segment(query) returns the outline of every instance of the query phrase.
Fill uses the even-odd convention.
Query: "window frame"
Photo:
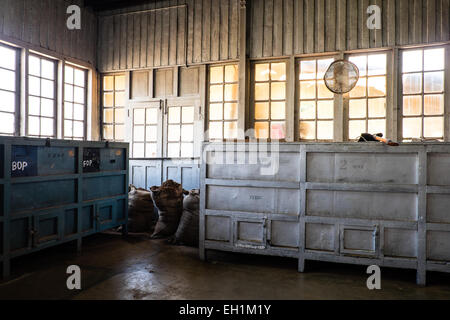
[[[398,140],[405,144],[410,143],[418,143],[412,139],[421,139],[423,144],[429,141],[450,142],[450,118],[448,112],[450,108],[450,72],[449,68],[450,64],[450,45],[446,44],[441,45],[425,45],[408,48],[403,48],[399,50],[398,59],[398,65],[396,69],[398,72],[398,125],[397,129],[398,133]],[[424,70],[425,58],[424,52],[427,50],[432,50],[435,49],[444,49],[444,70],[434,70],[426,71]],[[418,51],[422,51],[422,70],[414,72],[403,72],[403,53],[409,51]],[[425,118],[431,118],[439,117],[443,117],[443,134],[442,138],[424,138],[424,132],[425,128],[424,124]],[[406,118],[421,118],[422,125],[420,138],[405,138],[407,139],[411,139],[411,141],[405,141],[403,136],[404,120]],[[428,95],[443,95],[443,115],[433,115],[429,116],[425,115],[425,101],[424,97]],[[441,92],[425,93],[425,80],[424,82],[425,74],[432,72],[443,72],[443,91]],[[421,92],[416,94],[403,94],[403,75],[408,74],[413,74],[416,73],[421,73]],[[421,115],[403,116],[403,101],[404,96],[421,96]]]
[[[11,46],[0,41],[0,46],[10,50],[15,50],[15,70],[12,70],[0,67],[2,69],[9,71],[14,71],[15,75],[15,92],[11,91],[2,89],[0,91],[13,92],[15,97],[14,116],[15,122],[14,127],[14,131],[12,134],[4,133],[0,133],[1,136],[20,136],[20,122],[21,100],[21,94],[22,72],[21,51],[22,49],[17,47]],[[1,113],[5,113],[12,114],[12,112],[0,111]]]
[[[87,126],[88,120],[87,122],[88,112],[88,79],[89,73],[87,69],[68,63],[64,63],[63,67],[62,88],[62,112],[61,110],[62,116],[62,139],[67,140],[74,140],[87,141]],[[65,119],[65,107],[66,102],[65,95],[65,88],[66,84],[73,86],[73,97],[75,93],[75,87],[81,88],[80,86],[73,84],[66,83],[65,72],[67,67],[73,68],[75,72],[75,70],[81,70],[84,74],[84,85],[83,89],[84,95],[83,121],[72,119]],[[74,122],[83,122],[83,138],[79,139],[73,136],[73,127],[72,130],[72,136],[65,136],[65,121],[67,120]],[[74,111],[72,109],[72,118],[73,118]],[[73,101],[70,103],[75,104],[75,102]],[[74,100],[74,98],[71,99]]]
[[[24,80],[25,80],[26,91],[25,120],[25,136],[29,137],[38,138],[51,138],[56,139],[58,136],[58,124],[57,126],[58,118],[58,86],[60,85],[59,81],[58,72],[58,66],[59,60],[49,57],[40,54],[36,52],[30,52],[30,50],[26,56],[26,72]],[[41,130],[41,124],[39,130],[39,135],[30,135],[29,130],[29,117],[39,117],[39,121],[42,117],[42,115],[37,116],[29,114],[29,100],[30,96],[37,97],[42,100],[42,93],[40,89],[40,96],[31,95],[29,88],[29,80],[30,76],[39,78],[41,80],[43,79],[52,81],[54,82],[53,87],[54,91],[53,106],[54,113],[53,118],[53,136],[43,136]],[[42,77],[42,72],[40,72],[40,76],[30,75],[29,68],[29,60],[31,56],[37,57],[41,62],[41,68],[42,66],[42,60],[46,60],[52,62],[54,66],[54,80]],[[43,118],[52,119],[49,117],[45,117]]]
[[[249,63],[250,72],[249,101],[248,113],[249,117],[248,121],[249,127],[254,133],[252,138],[256,138],[255,124],[258,122],[269,122],[269,133],[267,139],[260,139],[269,142],[276,141],[282,143],[288,141],[290,126],[288,117],[289,113],[289,93],[291,66],[290,59],[282,58],[269,59],[253,60]],[[269,83],[269,89],[270,91],[272,82],[279,83],[285,83],[285,96],[284,100],[272,100],[278,102],[284,101],[285,105],[285,116],[283,120],[271,120],[271,107],[270,105],[272,101],[271,97],[271,93],[269,93],[269,100],[265,101],[265,102],[269,103],[269,116],[268,120],[256,120],[255,117],[256,106],[255,91],[255,87],[256,83]],[[270,69],[272,64],[276,64],[277,63],[285,63],[285,70],[286,80],[283,81],[279,80],[273,80],[269,77],[269,81],[255,81],[255,66],[258,64],[270,64]],[[271,131],[270,126],[271,122],[284,122],[285,128],[285,138],[283,139],[275,140],[271,139]],[[258,100],[259,103],[264,100]]]
[[[127,141],[127,122],[128,108],[127,104],[128,84],[128,78],[126,72],[121,72],[117,73],[100,73],[100,108],[101,112],[100,117],[100,138],[102,141],[123,142]],[[116,92],[115,87],[115,80],[117,76],[124,76],[125,85],[124,90],[119,90],[118,92],[124,92],[124,105],[119,108],[123,108],[124,112],[124,119],[123,123],[115,123],[115,112],[116,108],[115,103],[116,98],[115,95]],[[113,89],[112,91],[110,90],[104,91],[104,78],[108,76],[112,76],[114,78]],[[104,106],[104,92],[112,92],[113,94],[113,106],[107,107]],[[109,125],[113,126],[113,131],[114,139],[109,140],[104,137],[104,125]],[[104,117],[104,109],[113,109],[113,122],[109,123],[106,123]],[[123,125],[124,130],[123,139],[116,139],[116,124]]]
[[[205,126],[208,131],[208,135],[205,135],[205,140],[210,142],[227,141],[231,141],[239,139],[239,89],[240,85],[239,80],[239,63],[235,62],[229,62],[227,63],[212,64],[207,66],[206,87],[205,93],[206,99],[206,105],[205,116],[206,126]],[[222,125],[222,139],[210,139],[209,134],[210,122],[221,123]],[[222,85],[222,100],[218,101],[210,102],[210,87],[215,85]],[[210,120],[210,108],[212,104],[218,104],[222,104],[222,120]],[[237,68],[238,77],[237,81],[231,82],[226,82],[225,76],[226,74],[224,69],[228,66],[236,66]],[[237,115],[236,119],[230,120],[225,119],[225,105],[226,103],[236,104]],[[237,85],[237,100],[225,100],[225,85]],[[211,68],[215,68],[217,67],[222,67],[223,75],[223,81],[219,83],[211,83]],[[225,123],[236,123],[236,139],[225,139]]]

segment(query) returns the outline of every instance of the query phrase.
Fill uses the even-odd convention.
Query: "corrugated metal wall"
[[[93,11],[84,9],[82,0],[0,0],[0,39],[7,41],[13,41],[20,45],[23,43],[28,44],[33,48],[40,49],[44,49],[62,56],[77,59],[95,65],[96,59],[97,19]],[[66,22],[69,16],[66,12],[68,6],[74,4],[79,5],[81,9],[81,30],[69,30],[66,26]]]
[[[104,13],[99,18],[99,41],[98,46],[99,70],[106,71],[121,70],[180,65],[213,61],[229,60],[238,58],[239,0],[169,0],[138,6],[129,7],[125,10],[118,10]],[[181,5],[177,7],[125,15],[121,13],[155,9]]]
[[[449,41],[449,0],[251,0],[250,40],[250,56],[255,58],[310,53],[315,53],[374,48],[402,45]],[[368,16],[367,11],[368,5],[378,5],[382,10],[382,30],[369,30],[366,25]]]

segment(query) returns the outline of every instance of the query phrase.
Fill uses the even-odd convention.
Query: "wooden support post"
[[[248,115],[246,111],[247,109],[249,96],[248,92],[249,76],[248,64],[246,50],[246,17],[247,13],[246,4],[246,0],[241,0],[240,3],[239,36],[239,97],[238,120],[238,140],[245,140],[245,134],[246,126],[248,119]]]

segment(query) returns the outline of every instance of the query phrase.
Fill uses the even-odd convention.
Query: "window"
[[[194,118],[195,108],[192,106],[168,106],[167,147],[167,156],[171,158],[182,157],[193,157],[194,145],[193,147],[194,135]]]
[[[63,135],[64,139],[84,139],[85,135],[86,94],[86,71],[72,66],[66,65],[64,69],[64,126]]]
[[[238,66],[234,64],[233,65],[215,66],[210,68],[209,79],[209,107],[208,111],[209,127],[209,140],[237,139],[238,98]]]
[[[150,107],[148,108],[137,108],[133,109],[133,158],[153,158],[158,156],[157,150],[158,134],[158,108]]]
[[[404,51],[402,55],[403,64],[402,66],[403,114],[403,137],[404,141],[410,141],[414,139],[443,139],[444,135],[444,81],[445,59],[445,48],[434,48],[432,49],[418,49]]]
[[[354,55],[349,58],[349,61],[353,62],[359,69],[360,78],[355,87],[349,94],[349,99],[348,116],[349,120],[348,129],[348,136],[349,140],[354,140],[363,133],[382,133],[386,136],[386,101],[387,91],[386,87],[387,79],[387,56],[385,53]]]
[[[56,103],[56,62],[46,58],[30,54],[28,58],[28,98],[27,121],[27,133],[29,136],[42,137],[56,137],[55,117]]]
[[[323,79],[325,73],[334,59],[310,59],[300,61],[299,79],[300,81],[300,100],[299,104],[300,108],[299,117],[299,136],[301,140],[322,141],[334,139],[334,95],[326,86]]]
[[[107,140],[122,141],[125,139],[125,75],[108,75],[103,77],[103,90],[102,94],[103,98],[103,139]]]
[[[0,45],[0,125],[0,135],[13,135],[17,132],[15,131],[16,123],[17,95],[17,90],[16,86],[17,75],[16,70],[18,70],[17,61],[17,51],[6,46]]]
[[[286,62],[272,62],[270,63],[258,63],[254,65],[254,121],[255,137],[258,139],[266,139],[281,140],[286,138],[286,125],[285,121],[286,115]]]

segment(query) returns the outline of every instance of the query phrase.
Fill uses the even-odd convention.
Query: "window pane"
[[[286,87],[285,83],[272,83],[271,86],[271,99],[276,100],[284,100],[286,96]]]
[[[41,69],[40,59],[34,56],[29,56],[28,62],[29,60],[28,69],[28,73],[32,75],[39,76],[40,76],[40,67]]]
[[[407,74],[403,75],[403,93],[406,94],[414,94],[421,93],[422,91],[422,74],[420,73],[417,73],[413,74]]]
[[[425,50],[424,53],[424,71],[443,70],[445,67],[445,49],[443,48],[438,49]]]
[[[370,77],[372,78],[368,78],[368,92],[369,96],[375,97],[378,96],[385,96],[386,94],[386,78],[384,77]]]
[[[334,138],[334,134],[333,129],[334,131],[333,125],[333,121],[318,121],[317,124],[317,139],[320,140],[331,140]]]
[[[365,97],[366,95],[366,85],[367,79],[365,78],[360,78],[357,83],[354,89],[349,93],[350,97]]]
[[[444,123],[444,118],[442,117],[426,117],[424,120],[424,137],[427,138],[442,138],[444,135],[443,131]]]
[[[136,158],[143,158],[144,156],[144,143],[134,143],[133,146],[133,157]]]
[[[269,137],[269,123],[267,122],[256,122],[255,125],[255,137],[258,139],[268,139]]]
[[[78,103],[84,103],[85,101],[85,93],[84,89],[79,87],[75,87],[74,97],[74,101]]]
[[[333,119],[334,117],[334,101],[318,101],[317,105],[318,109],[318,119]]]
[[[49,61],[44,59],[42,59],[41,74],[42,77],[53,80],[54,78],[55,66],[54,62]]]
[[[316,62],[315,60],[311,60],[309,61],[301,61],[300,64],[300,80],[306,80],[315,79],[316,77]]]
[[[214,86],[210,86],[210,102],[219,102],[223,101],[223,86],[221,85],[212,85]]]
[[[413,50],[411,51],[407,51],[403,52],[403,66],[402,71],[405,72],[413,72],[422,71],[422,50]]]
[[[403,138],[419,138],[421,137],[422,127],[422,118],[404,118],[403,121]]]
[[[72,84],[73,84],[74,78],[74,69],[72,67],[66,66],[65,67],[64,73],[65,83]]]
[[[326,72],[334,60],[332,59],[321,59],[317,60],[317,69],[318,67],[317,74],[317,79],[323,80],[321,79],[323,79]]]
[[[255,81],[268,81],[269,79],[269,72],[270,74],[269,64],[256,64],[255,67]]]
[[[41,101],[41,114],[42,116],[53,117],[54,115],[54,101],[52,100],[42,98]]]
[[[40,122],[39,117],[30,117],[32,116],[28,117],[28,133],[31,135],[39,135]]]
[[[386,54],[374,54],[368,56],[368,74],[369,76],[376,75],[382,75],[386,74]]]
[[[366,100],[364,99],[359,99],[353,100],[353,99],[349,101],[349,117],[354,119],[355,118],[365,118],[366,116]]]
[[[193,157],[193,143],[181,143],[181,157]]]
[[[320,80],[322,81],[318,81],[318,98],[321,99],[330,99],[334,97],[334,95],[326,86],[324,82],[324,81]]]
[[[424,99],[424,114],[427,115],[442,115],[444,112],[444,99],[443,95],[426,95]]]
[[[314,119],[316,118],[315,103],[314,101],[306,101],[300,103],[300,119]]]
[[[146,111],[146,123],[149,124],[157,124],[158,122],[158,110],[155,108],[147,108]]]
[[[271,66],[271,80],[278,81],[285,81],[286,79],[286,64],[284,63],[272,63]]]
[[[224,106],[224,119],[227,120],[236,120],[238,117],[238,111],[237,107],[238,107],[236,103],[225,103]]]
[[[168,146],[168,157],[179,157],[180,155],[180,144],[178,143],[169,143]]]
[[[142,125],[145,124],[145,109],[134,109],[134,124],[138,125]]]
[[[230,85],[225,85],[225,101],[231,101],[238,100],[238,85],[236,84],[228,84]]]
[[[0,133],[13,134],[15,130],[15,119],[14,114],[0,112],[0,122],[1,124],[0,129]]]
[[[157,126],[147,126],[146,129],[146,141],[157,141]]]
[[[422,113],[422,96],[405,96],[407,97],[403,97],[403,115],[408,116],[417,115],[421,115]]]
[[[225,82],[238,82],[239,75],[238,74],[238,66],[236,65],[229,65],[225,66]]]
[[[15,70],[16,68],[15,63],[16,65],[16,52],[14,49],[10,49],[2,46],[0,46],[0,67],[6,68],[8,69]]]
[[[111,140],[115,139],[114,138],[113,126],[111,125],[104,125],[103,128],[103,135],[104,139]]]
[[[310,121],[306,122],[307,121],[303,121],[301,122],[300,123],[300,138],[303,140],[314,140],[315,138],[315,123],[314,121]]]
[[[383,118],[383,120],[369,120],[368,123],[368,132],[373,134],[382,133],[384,137],[386,133],[386,122]]]
[[[54,123],[53,119],[43,118],[41,118],[41,135],[46,136],[53,136],[54,132],[53,127]]]
[[[73,102],[73,86],[71,85],[66,84],[64,87],[64,93],[65,101],[68,101]]]
[[[103,77],[103,89],[106,91],[110,91],[114,89],[114,77],[112,76],[107,76]]]
[[[214,84],[215,83],[222,83],[224,79],[223,74],[223,67],[221,66],[217,67],[211,67],[210,70],[210,83]]]
[[[115,111],[115,123],[123,123],[125,122],[125,118],[124,116],[125,110],[121,108],[116,108]],[[82,108],[78,108],[81,110],[82,110]]]
[[[44,97],[50,98],[54,98],[54,82],[49,80],[42,79],[41,84],[41,95]]]
[[[141,142],[145,141],[145,130],[144,126],[134,126],[133,131],[133,139],[134,141]]]
[[[300,84],[300,98],[303,99],[314,99],[316,96],[316,88],[315,90],[316,81],[301,81]]]
[[[118,140],[124,140],[125,134],[125,126],[123,125],[116,125],[115,128],[115,139]]]
[[[258,101],[265,100],[269,100],[269,83],[257,83],[259,84],[255,84],[255,100]]]
[[[146,146],[146,156],[147,158],[156,157],[157,155],[157,144],[155,143],[147,143]]]
[[[264,120],[269,118],[269,103],[256,103],[255,106],[255,119],[258,120]]]
[[[210,120],[222,120],[222,104],[210,104],[209,117]]]
[[[11,92],[1,91],[0,89],[0,111],[14,112],[15,110],[15,94]]]
[[[83,138],[84,136],[84,127],[83,122],[81,122],[75,121],[74,124],[74,134],[73,134],[75,138]]]
[[[354,140],[358,138],[362,133],[366,133],[366,121],[364,120],[353,120],[349,121],[349,138],[350,140]]]
[[[115,79],[115,90],[120,91],[125,90],[125,76],[121,75],[122,76],[116,76]]]
[[[181,117],[181,111],[180,107],[170,107],[168,112],[169,116],[168,119],[169,123],[180,123]]]
[[[116,92],[115,95],[115,106],[125,106],[125,93],[123,92]]]
[[[272,102],[271,105],[271,119],[274,120],[284,120],[286,116],[285,106],[285,102]]]
[[[30,96],[29,98],[28,105],[28,114],[33,115],[40,115],[40,98]]]
[[[183,107],[182,110],[182,123],[193,123],[194,121],[194,107]]]
[[[188,142],[194,141],[193,140],[194,133],[193,129],[193,125],[183,125],[181,129],[181,141]]]
[[[224,138],[227,139],[237,139],[237,123],[235,122],[225,122],[224,125]]]
[[[108,107],[113,107],[114,105],[114,97],[113,93],[104,93],[103,106]]]
[[[0,70],[0,89],[8,90],[10,91],[14,91],[15,89],[15,73],[16,72],[7,70],[1,69]]]
[[[274,140],[280,140],[285,139],[285,122],[271,122],[271,139]]]
[[[106,123],[113,123],[114,121],[114,110],[112,109],[104,109],[104,116],[103,121]]]
[[[169,125],[168,128],[168,141],[179,141],[180,139],[180,126],[178,125]]]
[[[40,94],[40,82],[39,78],[34,77],[30,76],[29,79],[29,94],[39,96]],[[0,79],[2,78],[1,69],[0,71]],[[2,86],[1,83],[2,80],[1,80],[0,81],[0,87]]]
[[[373,118],[374,117],[385,117],[386,115],[386,99],[384,98],[378,98],[376,99],[370,99],[368,100],[369,112],[369,117]]]
[[[349,58],[349,61],[352,62],[358,67],[359,71],[359,75],[363,77],[367,75],[367,70],[366,72],[367,66],[367,56],[353,56]]]
[[[444,88],[444,72],[433,72],[431,73],[425,73],[424,78],[424,89],[425,93],[443,92]]]
[[[73,121],[69,120],[65,120],[64,123],[64,136],[67,137],[72,137],[73,135]]]
[[[223,123],[221,122],[210,122],[209,125],[209,139],[214,140],[221,140],[223,139],[222,134],[222,127]]]
[[[77,86],[85,87],[85,73],[87,72],[77,69],[75,69],[75,75],[74,73],[75,78],[74,81]]]

